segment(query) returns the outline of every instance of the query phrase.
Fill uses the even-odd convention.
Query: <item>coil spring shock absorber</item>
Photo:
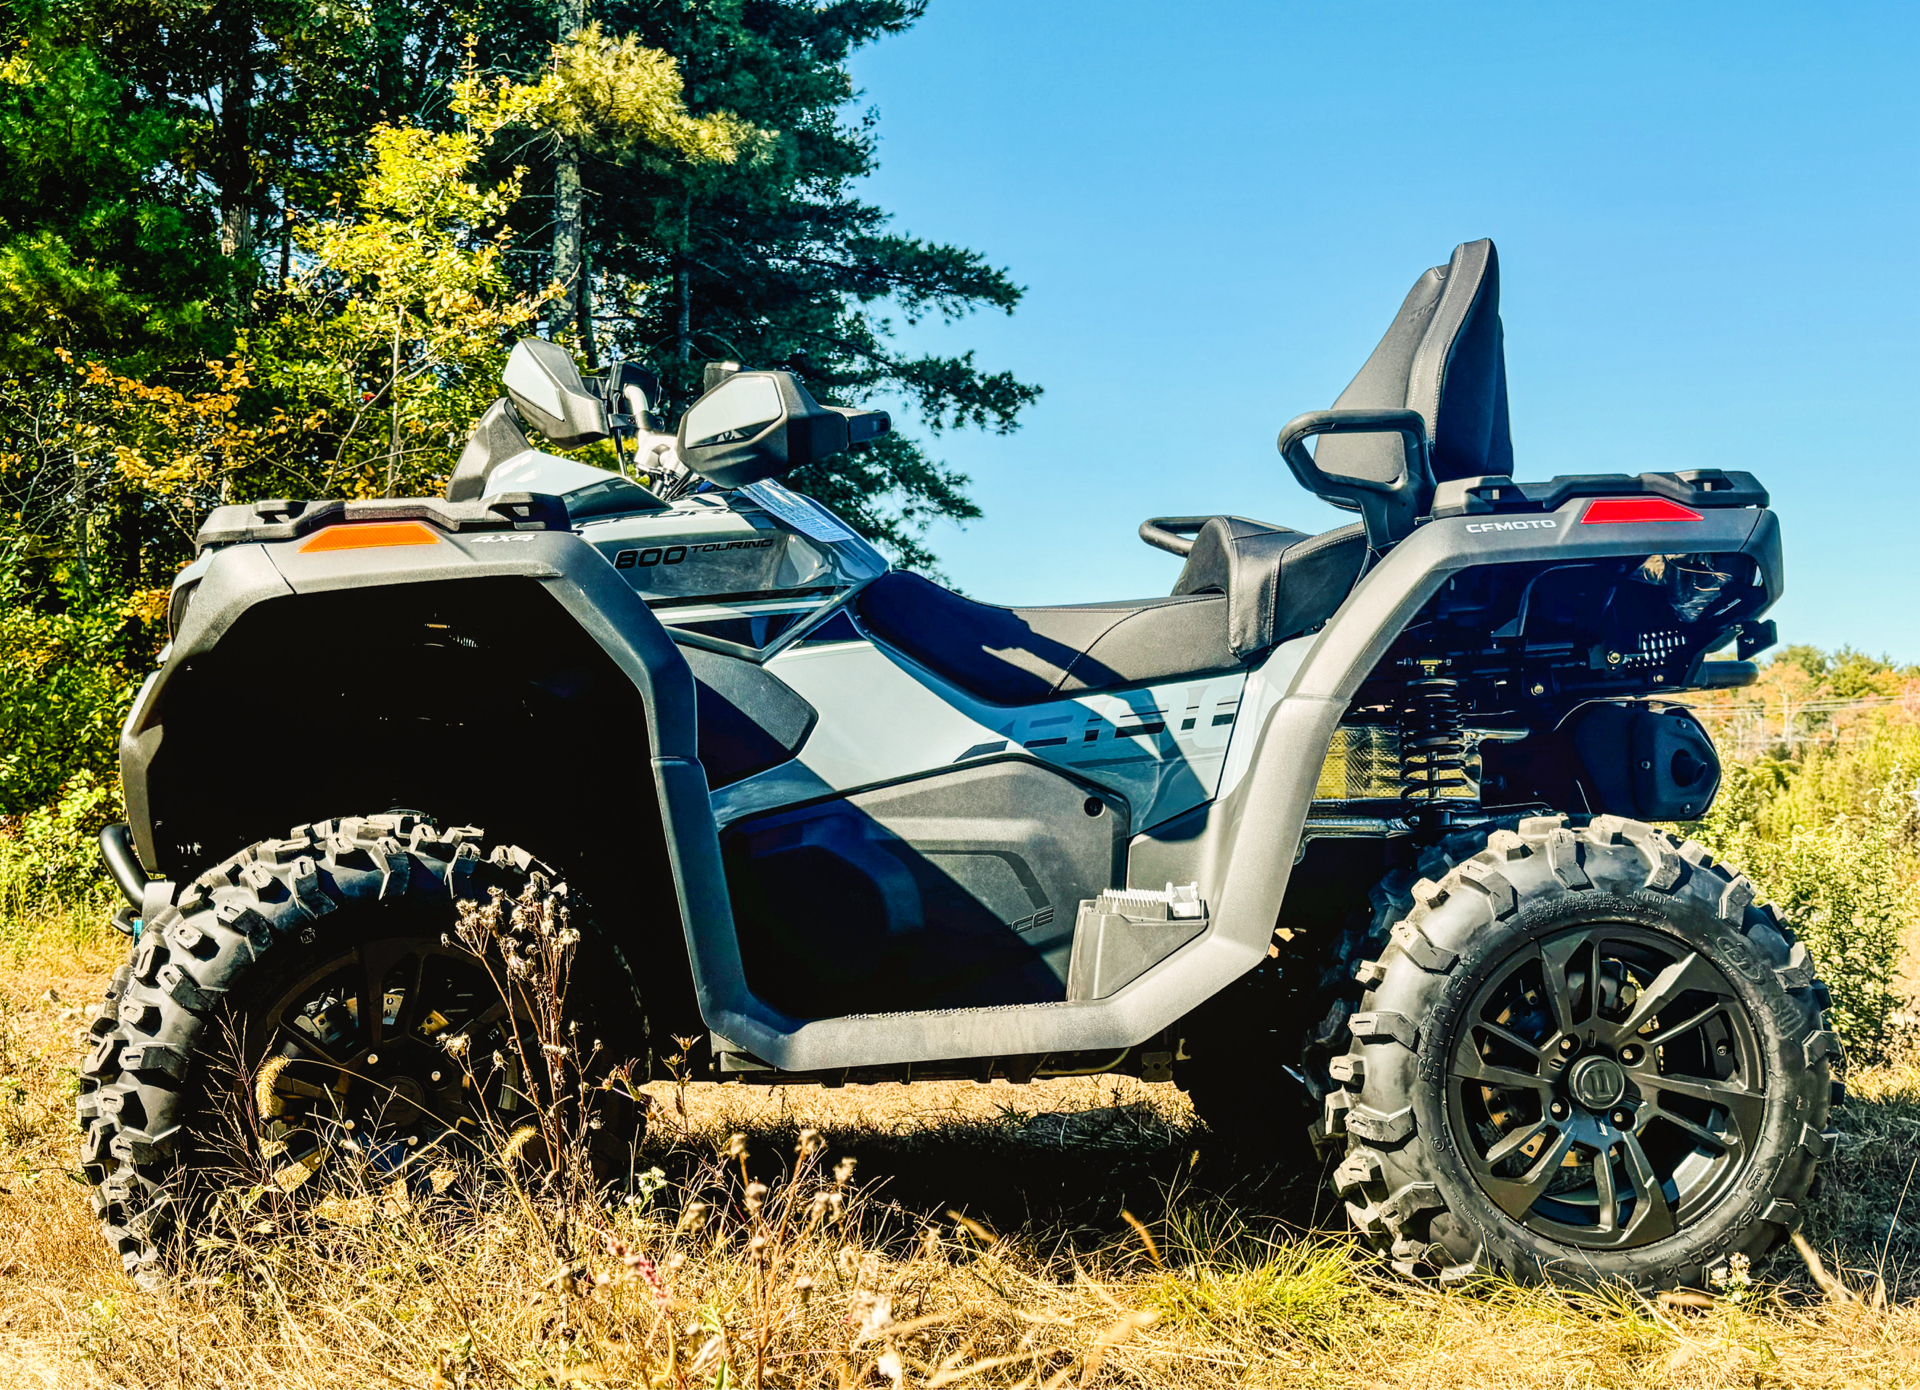
[[[1401,714],[1400,749],[1402,791],[1401,800],[1411,820],[1425,822],[1446,821],[1454,811],[1472,809],[1475,799],[1449,793],[1472,785],[1466,773],[1467,742],[1461,719],[1458,680],[1433,674],[1429,669],[1406,682]]]

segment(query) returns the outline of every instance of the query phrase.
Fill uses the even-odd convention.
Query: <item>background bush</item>
[[[1721,791],[1705,819],[1683,828],[1749,877],[1812,951],[1833,997],[1833,1022],[1854,1061],[1879,1060],[1900,1042],[1901,1009],[1912,984],[1900,974],[1904,954],[1920,937],[1920,723],[1914,716],[1916,681],[1910,671],[1845,650],[1830,656],[1801,646],[1781,652],[1754,693],[1728,692],[1729,699],[1699,701],[1726,755],[1726,724],[1764,707],[1763,726],[1779,730],[1779,740],[1727,765]],[[1791,683],[1800,703],[1855,704],[1796,723],[1766,704],[1774,687]]]
[[[100,865],[96,837],[103,826],[121,815],[118,790],[89,771],[74,776],[51,804],[22,816],[0,817],[0,948],[17,955],[35,941],[45,942],[49,936],[88,937],[106,932],[105,919],[120,900]]]

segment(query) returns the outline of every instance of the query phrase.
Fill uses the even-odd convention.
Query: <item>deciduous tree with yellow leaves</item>
[[[498,390],[498,375],[514,336],[530,328],[554,290],[517,287],[502,262],[511,242],[509,216],[525,191],[525,168],[487,177],[489,148],[509,131],[541,139],[624,140],[659,160],[735,161],[757,133],[731,116],[690,117],[672,58],[593,28],[556,47],[548,72],[535,82],[489,79],[469,70],[451,93],[462,126],[449,132],[395,124],[372,131],[358,184],[332,215],[296,230],[297,266],[258,323],[241,330],[228,357],[208,361],[190,384],[150,380],[58,349],[48,371],[0,383],[0,406],[16,424],[0,436],[0,480],[17,522],[0,535],[0,573],[18,583],[23,559],[44,558],[59,566],[85,623],[21,606],[0,621],[0,658],[19,679],[0,686],[0,726],[19,755],[0,762],[0,808],[30,806],[50,793],[46,770],[107,759],[116,706],[158,632],[165,574],[187,555],[198,521],[215,505],[263,496],[354,497],[432,494],[443,484],[469,425]],[[70,664],[120,675],[104,692],[94,680],[86,693],[111,702],[76,719],[76,702],[35,695],[47,671]],[[92,556],[109,551],[115,572],[94,573]],[[84,600],[110,590],[120,596],[116,608]],[[163,528],[124,524],[159,517]]]

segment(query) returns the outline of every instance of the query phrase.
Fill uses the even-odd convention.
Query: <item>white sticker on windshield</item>
[[[825,543],[843,542],[857,539],[856,534],[824,508],[806,496],[791,491],[775,480],[765,480],[740,489],[743,494],[763,509],[810,538]]]

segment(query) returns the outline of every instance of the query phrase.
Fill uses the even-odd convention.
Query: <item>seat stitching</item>
[[[1352,531],[1347,528],[1340,528],[1314,537],[1297,545],[1287,547],[1283,554],[1297,552],[1302,555],[1317,553],[1319,550],[1350,541],[1364,540],[1364,532]]]
[[[1139,609],[1126,612],[1082,647],[1063,670],[1061,676],[1052,688],[1052,694],[1059,695],[1081,660],[1087,658],[1098,644],[1130,618],[1138,615]]]
[[[1229,605],[1228,620],[1228,639],[1230,649],[1233,643],[1233,635],[1237,628],[1237,617],[1239,610],[1239,599],[1233,579],[1239,569],[1240,551],[1237,537],[1232,537],[1229,542],[1230,546],[1226,590]]]

